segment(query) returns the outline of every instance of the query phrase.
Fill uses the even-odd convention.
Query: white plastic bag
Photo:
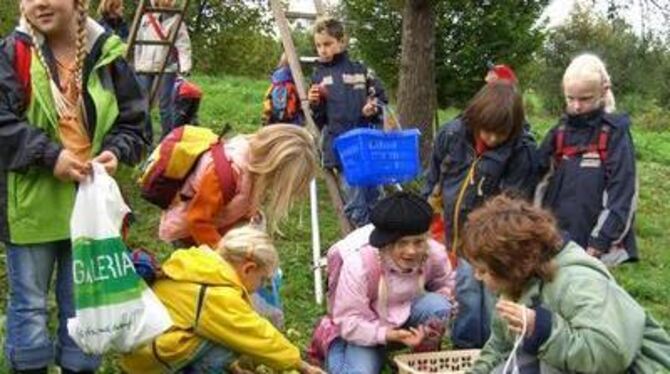
[[[124,217],[130,210],[124,202],[116,182],[107,174],[102,165],[94,163],[92,176],[79,186],[71,219],[71,233],[73,252],[73,269],[76,316],[68,320],[68,333],[85,353],[100,354],[110,350],[125,352],[156,337],[173,324],[166,309],[142,279],[136,273],[120,234],[121,225]]]

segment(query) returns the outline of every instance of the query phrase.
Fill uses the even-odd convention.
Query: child
[[[303,115],[300,106],[300,100],[286,56],[282,54],[278,65],[271,77],[271,84],[266,93],[265,99],[263,103],[263,109],[262,122],[264,126],[277,123],[290,123],[298,125],[303,125]]]
[[[199,86],[184,77],[180,76],[176,78],[173,94],[174,111],[173,128],[175,128],[186,125],[199,125],[198,112],[203,93]]]
[[[556,220],[547,210],[533,207],[530,203],[505,196],[498,196],[470,214],[463,235],[463,252],[475,269],[476,276],[492,291],[500,295],[492,328],[492,335],[474,366],[472,373],[500,373],[519,365],[519,372],[548,373],[655,373],[670,369],[670,337],[616,281],[601,262],[586,254],[576,242],[563,240],[556,225]],[[513,350],[516,341],[523,345]],[[511,363],[516,357],[518,365]]]
[[[143,154],[142,122],[147,114],[146,103],[135,76],[123,58],[124,46],[119,38],[106,32],[101,26],[87,16],[87,2],[82,0],[21,0],[20,7],[22,15],[18,28],[0,42],[0,170],[0,238],[6,249],[7,275],[9,286],[5,346],[6,363],[13,372],[47,373],[47,367],[55,361],[61,368],[61,373],[91,372],[99,366],[101,357],[84,354],[67,334],[67,319],[75,316],[70,235],[70,216],[73,208],[77,182],[83,181],[90,171],[91,160],[103,164],[108,173],[113,174],[119,162],[135,165]],[[56,272],[55,288],[58,311],[57,337],[53,343],[49,336],[47,300],[54,268]]]
[[[177,31],[177,38],[173,49],[168,50],[166,46],[152,45],[139,45],[135,47],[134,66],[149,97],[152,87],[160,72],[167,54],[168,62],[164,73],[158,85],[159,109],[162,132],[161,139],[167,135],[174,127],[173,89],[177,73],[188,76],[192,67],[191,42],[186,26],[183,22]],[[137,40],[167,40],[179,20],[179,15],[170,15],[147,13],[142,18],[138,31]],[[175,0],[152,0],[152,6],[170,8],[175,6]],[[147,118],[146,129],[148,135],[153,141],[153,131],[150,118]]]
[[[574,59],[566,70],[563,79],[563,88],[566,101],[566,112],[555,127],[551,129],[540,147],[540,162],[543,178],[536,195],[536,200],[555,214],[561,228],[569,233],[571,239],[609,266],[614,266],[623,262],[637,260],[638,256],[633,226],[637,194],[636,174],[633,142],[630,133],[630,120],[627,115],[614,113],[615,103],[609,76],[602,61],[594,55],[584,54]]]
[[[280,124],[262,128],[252,135],[239,135],[222,144],[226,157],[230,160],[233,169],[236,188],[236,195],[225,204],[220,184],[210,151],[203,155],[170,208],[162,213],[159,235],[162,240],[169,242],[179,241],[198,245],[205,244],[213,247],[220,241],[222,234],[237,222],[254,218],[263,208],[270,230],[275,231],[279,220],[285,216],[296,198],[306,193],[310,182],[314,177],[317,167],[316,147],[313,138],[307,130],[293,125]]]
[[[97,21],[108,31],[114,33],[120,37],[124,42],[128,39],[129,31],[128,26],[123,17],[123,0],[101,0],[98,9],[98,14],[101,18]]]
[[[342,263],[332,306],[332,323],[336,325],[337,335],[329,345],[326,356],[328,372],[332,374],[358,373],[365,374],[378,374],[383,366],[388,344],[399,343],[412,347],[423,346],[422,350],[437,350],[452,306],[450,299],[453,289],[450,266],[443,247],[436,242],[428,240],[428,231],[433,210],[421,197],[407,193],[398,193],[379,201],[371,213],[372,224],[358,229],[336,244],[332,250],[342,250]],[[366,251],[371,251],[378,270],[376,278],[373,272],[374,267],[366,263]]]
[[[387,100],[380,83],[364,65],[350,60],[347,53],[344,30],[342,23],[330,17],[318,20],[314,27],[314,39],[319,58],[318,64],[312,79],[313,83],[307,95],[314,114],[314,119],[318,127],[322,129],[323,153],[323,168],[341,170],[341,164],[333,148],[333,140],[338,136],[354,128],[369,126],[380,127],[382,122],[380,104],[386,104]],[[371,209],[379,197],[379,189],[375,187],[349,187],[342,178],[342,184],[345,191],[345,213],[352,225],[359,227],[368,224]]]
[[[460,229],[468,213],[488,198],[505,190],[513,190],[530,197],[536,172],[535,143],[531,134],[524,130],[524,114],[521,95],[515,85],[506,81],[495,81],[484,86],[470,102],[462,115],[441,128],[436,137],[423,193],[430,196],[433,206],[443,212],[446,246],[450,252],[461,256],[459,245]],[[452,333],[452,340],[457,347],[474,348],[483,346],[489,334],[489,323],[492,300],[481,283],[474,279],[470,265],[461,259],[458,263],[456,296],[459,307]]]
[[[146,374],[178,371],[198,373],[226,373],[238,355],[247,355],[277,370],[297,369],[304,373],[323,373],[320,369],[313,367],[301,360],[298,348],[293,345],[268,321],[257,314],[252,307],[250,295],[266,283],[275,271],[278,264],[278,255],[268,235],[262,231],[246,226],[230,230],[219,243],[214,251],[206,247],[177,250],[163,265],[164,278],[156,281],[153,290],[169,311],[174,323],[173,328],[159,336],[150,344],[142,346],[121,359],[121,366],[127,373],[142,373]]]

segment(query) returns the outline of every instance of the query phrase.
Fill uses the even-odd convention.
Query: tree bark
[[[429,156],[433,138],[432,129],[432,123],[436,107],[435,60],[435,15],[432,0],[405,0],[403,12],[403,22],[400,69],[397,101],[399,120],[404,127],[418,127],[422,133],[421,142],[421,157],[425,165]]]

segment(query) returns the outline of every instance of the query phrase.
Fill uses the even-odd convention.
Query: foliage
[[[16,26],[19,14],[19,0],[8,0],[3,2],[3,6],[0,6],[0,37],[3,37],[11,32],[14,28]]]
[[[433,2],[436,15],[436,67],[439,104],[461,104],[469,99],[482,84],[487,61],[503,62],[520,68],[531,60],[534,52],[540,48],[543,40],[543,33],[535,24],[544,7],[548,4],[549,0],[481,1],[456,0]],[[401,15],[402,1],[379,2],[371,0],[342,0],[342,10],[352,36],[356,41],[355,47],[367,63],[375,69],[385,83],[393,91],[397,83],[402,23]]]
[[[563,106],[561,87],[562,74],[574,56],[582,52],[589,51],[600,56],[606,64],[613,84],[613,91],[622,108],[627,100],[639,107],[639,102],[644,101],[646,106],[656,104],[666,108],[670,101],[670,51],[659,41],[650,37],[643,38],[635,34],[630,25],[620,18],[607,19],[598,16],[584,8],[577,7],[567,23],[548,32],[546,45],[538,56],[533,74],[533,85],[543,98],[548,109],[554,112],[560,111]]]

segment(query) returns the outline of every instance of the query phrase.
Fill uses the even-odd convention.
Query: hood
[[[273,83],[277,84],[278,83],[289,82],[293,80],[290,68],[286,67],[282,67],[273,72],[271,79]]]
[[[167,277],[175,281],[203,284],[211,286],[226,286],[245,289],[239,277],[233,267],[207,246],[195,247],[175,251],[170,257],[162,266],[162,270]]]
[[[605,277],[613,280],[614,278],[609,272],[607,268],[602,262],[586,253],[583,248],[573,241],[569,241],[556,257],[560,269],[578,267],[588,268],[596,272],[600,273]]]

